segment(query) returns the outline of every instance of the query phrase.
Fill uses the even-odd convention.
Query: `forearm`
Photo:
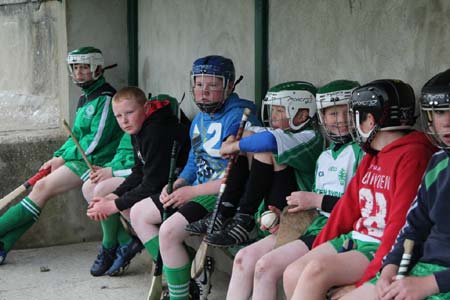
[[[203,195],[207,195],[218,194],[220,189],[220,187],[222,180],[214,180],[216,181],[212,181],[194,186],[193,185],[193,189],[194,197],[195,197]]]

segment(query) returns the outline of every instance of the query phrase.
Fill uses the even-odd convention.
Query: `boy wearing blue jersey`
[[[159,199],[165,208],[179,209],[162,224],[162,211],[153,201],[158,199],[145,199],[133,207],[131,213],[132,224],[148,251],[156,258],[159,249],[162,256],[163,264],[163,270],[166,276],[170,295],[170,299],[188,299],[189,295],[190,273],[190,259],[183,242],[189,236],[184,230],[184,226],[202,218],[214,207],[219,190],[221,178],[227,165],[228,160],[221,157],[219,151],[223,139],[232,134],[233,125],[240,122],[244,109],[249,108],[255,112],[255,107],[253,103],[239,98],[237,94],[233,92],[235,85],[235,71],[233,62],[229,59],[221,56],[213,55],[197,59],[193,64],[191,75],[191,87],[194,100],[200,111],[193,120],[190,128],[191,148],[187,164],[175,182],[173,192],[169,195],[165,187],[162,191]],[[209,273],[206,281],[200,288],[200,299],[206,299],[209,289]],[[253,123],[257,121],[255,115],[251,115],[249,120]]]
[[[315,97],[316,89],[311,83],[302,81],[292,81],[276,85],[269,90],[263,102],[262,114],[264,119],[268,120],[270,127],[261,127],[255,126],[248,128],[241,141],[228,141],[222,145],[221,154],[225,156],[235,153],[243,153],[238,157],[237,168],[233,168],[229,177],[231,182],[227,184],[227,189],[244,191],[233,195],[223,195],[223,200],[215,226],[215,231],[205,237],[205,241],[210,245],[225,247],[248,242],[257,237],[257,229],[254,216],[263,199],[265,208],[270,205],[282,209],[286,204],[286,196],[296,190],[310,191],[313,183],[315,161],[323,148],[323,139],[316,127],[316,110]],[[249,172],[240,167],[240,162],[246,160],[248,154],[251,158],[251,167]],[[195,226],[189,226],[185,229],[193,234],[203,232],[198,232],[202,224]],[[237,207],[237,212],[230,221],[224,221],[230,217],[229,207]],[[203,223],[203,227],[210,222],[207,218]]]

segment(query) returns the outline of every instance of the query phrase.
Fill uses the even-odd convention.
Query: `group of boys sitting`
[[[363,85],[351,80],[335,80],[319,88],[306,81],[291,81],[276,85],[267,92],[261,107],[262,126],[256,117],[254,104],[239,97],[234,91],[237,84],[233,61],[215,54],[194,60],[190,79],[193,98],[199,110],[189,129],[179,122],[179,104],[169,95],[159,95],[150,99],[138,87],[124,87],[116,93],[103,79],[103,57],[98,49],[84,46],[69,53],[68,63],[74,82],[83,89],[73,129],[94,168],[88,168],[70,138],[42,168],[51,168],[51,174],[38,182],[30,194],[0,217],[0,264],[13,244],[37,219],[47,200],[57,194],[82,185],[83,194],[89,203],[87,214],[91,219],[101,221],[103,236],[102,247],[91,269],[93,276],[121,274],[135,255],[145,247],[154,260],[161,258],[168,286],[163,299],[207,299],[210,290],[211,260],[200,276],[190,280],[192,251],[184,242],[191,235],[202,235],[204,242],[217,247],[241,246],[235,257],[226,299],[277,299],[280,278],[286,299],[450,299],[450,232],[446,215],[450,208],[443,196],[450,188],[448,166],[450,151],[450,70],[437,74],[424,85],[420,98],[424,133],[413,128],[418,114],[414,92],[410,85],[395,79],[379,79]],[[312,223],[294,239],[281,245],[277,241],[279,226],[258,225],[258,211],[269,210],[278,215],[286,206],[290,214],[313,210],[319,212]],[[414,241],[411,263],[402,272],[409,275],[397,280],[405,239]],[[243,112],[247,108],[252,111],[242,136],[236,136]],[[129,221],[137,237],[130,235],[120,223],[120,213]],[[180,171],[175,181],[169,180],[177,166]],[[175,140],[177,145],[174,158],[172,148]],[[227,169],[230,158],[234,165]],[[257,230],[266,232],[262,238]],[[216,213],[211,214],[218,201]]]

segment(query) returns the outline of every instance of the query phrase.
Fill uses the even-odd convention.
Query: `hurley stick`
[[[93,169],[92,165],[88,159],[78,140],[73,133],[70,127],[65,119],[63,119],[63,124],[67,132],[68,132],[76,146],[81,155],[82,155],[83,159],[90,170],[93,171]]]
[[[207,234],[213,233],[214,226],[222,201],[222,196],[224,191],[226,187],[226,182],[230,171],[239,153],[236,153],[230,158],[223,178],[221,184],[215,207],[212,214],[211,221],[208,226]],[[198,249],[195,257],[192,263],[191,268],[191,278],[195,278],[199,276],[202,271],[204,267],[208,246],[208,244],[203,240]],[[238,132],[237,131],[236,137],[236,141],[240,140],[242,136],[244,129],[246,123],[250,114],[250,109],[246,108],[243,113]]]
[[[280,216],[280,223],[279,228],[277,232],[275,245],[274,248],[276,248],[288,243],[299,238],[311,224],[318,215],[317,209],[305,210],[292,213],[288,212],[289,206],[286,206],[283,210]]]
[[[81,154],[83,159],[90,170],[93,173],[94,169],[92,165],[88,159],[78,140],[73,133],[70,127],[65,119],[63,119],[63,124],[66,130],[69,134],[71,137],[78,150]],[[119,214],[120,220],[124,228],[128,233],[132,235],[136,235],[133,231],[132,227],[131,226],[128,221],[124,218],[122,214]]]
[[[148,300],[159,300],[161,296],[162,290],[162,273],[163,265],[161,255],[159,251],[157,257],[152,280],[151,285],[148,296]],[[168,194],[171,194],[173,191],[173,184],[175,180],[176,159],[177,155],[177,144],[178,144],[176,140],[174,140],[171,152],[171,156],[169,174],[167,189]],[[163,215],[163,221],[169,217],[173,213],[174,209],[170,207],[164,210]]]
[[[414,245],[414,241],[409,239],[405,239],[404,242],[404,251],[397,274],[395,280],[398,280],[404,278],[407,274],[413,251]]]
[[[51,172],[51,168],[45,168],[47,169],[43,169],[38,172],[32,177],[26,181],[21,185],[7,195],[0,199],[0,210],[2,209],[23,192],[25,191],[32,186],[39,180],[47,175]]]

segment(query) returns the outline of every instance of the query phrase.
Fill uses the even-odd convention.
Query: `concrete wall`
[[[449,67],[450,35],[448,28],[448,21],[450,17],[450,2],[443,0],[419,0],[415,1],[401,0],[379,0],[375,1],[361,0],[339,0],[335,1],[321,0],[316,1],[280,0],[269,1],[269,50],[270,72],[269,77],[270,85],[289,80],[308,80],[319,86],[334,79],[347,78],[358,80],[362,83],[381,78],[398,78],[410,83],[417,92],[432,75]]]
[[[193,62],[196,58],[212,54],[219,54],[233,59],[236,69],[237,76],[244,75],[244,80],[237,86],[236,90],[240,96],[253,100],[254,84],[254,1],[248,0],[231,0],[227,1],[213,0],[182,1],[178,0],[141,0],[138,7],[139,15],[139,84],[146,92],[150,92],[154,95],[161,93],[168,93],[180,99],[184,91],[187,96],[182,105],[183,110],[192,118],[197,111],[189,92],[189,72]]]
[[[34,3],[18,3],[24,1],[9,1],[8,5],[1,0],[0,11],[0,66],[0,136],[11,135],[18,132],[46,130],[58,128],[60,118],[65,116],[65,107],[61,100],[67,94],[67,80],[65,76],[65,67],[58,62],[62,60],[66,51],[65,40],[65,31],[60,29],[65,27],[65,15],[64,6],[57,2],[51,2],[41,5]]]
[[[127,9],[127,1],[123,0],[98,0],[94,1],[86,0],[67,0],[67,8],[66,12],[67,22],[67,47],[69,51],[84,46],[93,46],[101,50],[105,59],[105,65],[118,64],[116,68],[105,71],[105,77],[109,83],[118,89],[127,85],[128,81],[128,72],[129,68],[128,57]],[[80,94],[80,90],[75,84],[70,84],[69,88],[70,110],[70,116],[74,116],[76,105]]]
[[[56,1],[46,1],[39,4],[21,0],[0,1],[0,63],[1,67],[0,72],[0,172],[3,176],[0,185],[0,195],[6,195],[36,172],[42,163],[51,158],[52,154],[66,139],[67,133],[60,128],[62,118],[73,119],[80,89],[71,83],[68,75],[66,61],[67,50],[86,45],[93,45],[103,50],[106,64],[118,63],[119,67],[110,71],[106,75],[107,79],[118,88],[127,84],[128,66],[128,58],[126,1],[84,1],[80,0]],[[97,240],[101,237],[99,224],[88,219],[85,214],[87,205],[79,189],[54,198],[45,208],[38,223],[16,244],[16,248],[70,243],[91,240]]]

